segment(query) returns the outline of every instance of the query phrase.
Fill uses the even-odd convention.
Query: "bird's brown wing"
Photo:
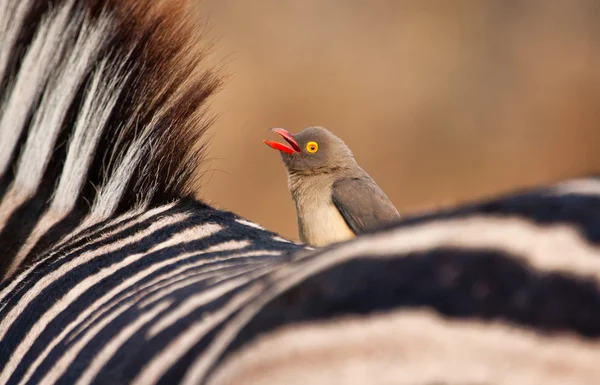
[[[356,234],[358,234],[375,227],[382,222],[392,220],[400,217],[397,210],[385,194],[372,179],[353,178],[340,179],[333,183],[332,188],[332,200],[350,228]]]

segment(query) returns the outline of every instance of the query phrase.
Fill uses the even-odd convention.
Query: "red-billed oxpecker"
[[[315,247],[319,247],[346,240],[375,227],[382,222],[396,219],[400,217],[397,210],[385,194],[375,182],[357,163],[350,149],[342,140],[323,127],[309,127],[296,134],[292,134],[281,128],[274,128],[270,130],[280,135],[289,145],[265,139],[264,143],[280,152],[287,171],[289,188],[296,207],[299,235],[302,242]]]

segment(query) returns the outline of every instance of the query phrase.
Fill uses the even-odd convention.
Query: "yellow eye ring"
[[[314,153],[318,151],[318,143],[311,141],[312,142],[308,142],[306,146],[306,150],[310,153]]]

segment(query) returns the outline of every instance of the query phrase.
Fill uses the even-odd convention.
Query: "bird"
[[[400,218],[399,212],[387,196],[368,173],[358,165],[351,150],[340,138],[324,127],[314,126],[293,134],[282,128],[273,128],[269,130],[280,135],[288,144],[267,140],[262,141],[268,146],[279,151],[287,172],[288,186],[296,208],[298,229],[300,241],[312,247],[322,247],[347,240],[377,227],[384,222],[388,222]]]

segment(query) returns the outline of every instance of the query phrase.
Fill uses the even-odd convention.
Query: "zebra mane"
[[[200,19],[194,14],[192,4],[186,0],[139,1],[135,0],[0,0],[0,250],[4,256],[0,263],[0,275],[13,255],[18,252],[21,260],[57,224],[69,226],[92,224],[129,210],[163,203],[192,194],[205,149],[201,139],[213,120],[207,113],[205,103],[221,84],[217,71],[204,65],[208,46],[202,42]],[[27,247],[15,250],[26,239]]]

